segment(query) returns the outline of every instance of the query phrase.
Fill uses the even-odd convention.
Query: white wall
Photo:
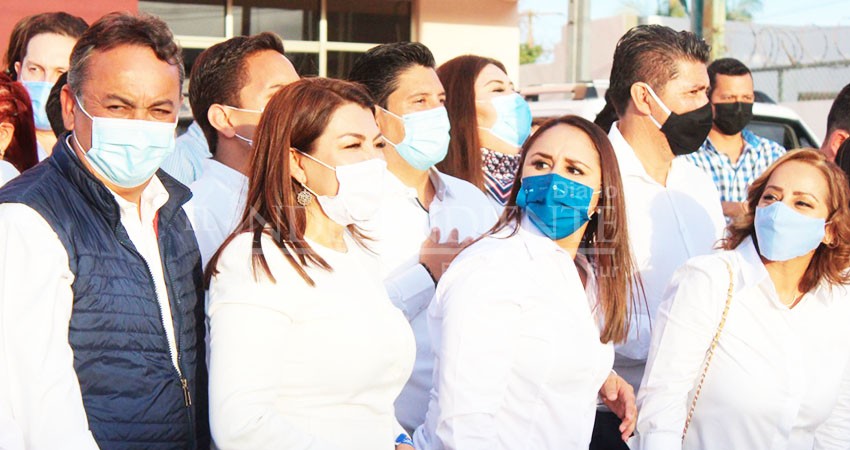
[[[516,0],[418,0],[414,5],[414,27],[416,39],[430,48],[434,55],[438,65],[454,57],[466,54],[473,54],[493,58],[504,63],[510,77],[519,87],[519,44],[520,40],[518,6]]]

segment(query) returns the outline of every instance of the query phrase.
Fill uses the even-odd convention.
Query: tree
[[[752,20],[754,14],[762,9],[763,5],[761,0],[727,0],[727,20],[736,21],[748,22]]]
[[[531,64],[536,62],[539,57],[543,54],[543,49],[541,45],[530,45],[526,43],[522,43],[520,46],[520,64]]]

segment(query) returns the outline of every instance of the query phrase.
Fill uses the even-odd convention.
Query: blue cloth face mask
[[[516,93],[508,95],[501,95],[485,101],[490,101],[497,113],[497,118],[495,124],[490,128],[479,127],[488,131],[501,140],[515,147],[521,147],[529,136],[531,132],[532,116],[529,106],[522,96]]]
[[[91,146],[84,155],[95,171],[115,185],[126,188],[137,187],[149,180],[159,168],[163,160],[175,149],[175,131],[177,122],[163,122],[115,118],[93,117],[84,108],[78,98],[77,103],[81,111],[92,120],[91,135]],[[76,133],[72,134],[79,148],[84,149],[77,138]]]
[[[546,236],[554,240],[559,240],[573,234],[587,222],[591,216],[589,209],[591,198],[596,192],[590,187],[574,181],[555,173],[541,175],[522,178],[516,202],[518,207],[524,209],[531,222]]]
[[[769,205],[756,208],[754,224],[760,254],[769,261],[786,261],[806,254],[817,248],[824,239],[826,223],[825,219],[814,218],[801,214],[782,202],[777,201]]]
[[[53,84],[45,81],[22,81],[23,85],[27,90],[31,99],[35,127],[39,130],[52,130],[46,111],[46,106]]]
[[[399,116],[385,109],[381,108],[386,113],[404,122],[405,137],[401,143],[395,143],[384,137],[385,141],[394,147],[401,157],[409,164],[417,170],[426,170],[443,160],[448,152],[450,124],[446,108],[441,106],[429,110],[416,112]]]

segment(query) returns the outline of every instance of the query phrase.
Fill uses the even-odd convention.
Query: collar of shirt
[[[649,176],[644,167],[636,155],[634,150],[621,133],[618,128],[618,122],[613,123],[609,132],[609,137],[617,158],[622,178],[629,177],[636,177],[651,183],[658,184],[653,178]]]
[[[167,191],[157,176],[154,175],[141,194],[140,203],[138,206],[134,203],[127,200],[111,190],[110,191],[118,204],[120,212],[122,218],[128,217],[134,217],[140,220],[142,224],[148,223],[152,224],[158,210],[168,201],[169,195]]]
[[[428,175],[430,181],[434,187],[435,191],[435,198],[442,202],[447,196],[453,198],[454,196],[448,184],[443,181],[443,174],[433,167],[429,171]],[[390,172],[388,176],[385,177],[387,181],[387,187],[390,192],[402,192],[408,197],[414,200],[418,201],[418,197],[416,189],[406,185],[396,176]]]
[[[232,168],[213,159],[207,159],[203,161],[203,168],[205,175],[209,170],[209,175],[220,180],[228,186],[239,187],[247,184],[249,178],[239,171]]]
[[[737,160],[740,163],[748,152],[756,151],[760,144],[759,138],[751,132],[746,129],[742,131],[743,149]],[[718,150],[709,137],[706,140],[701,147],[699,151],[705,151],[710,152],[716,155],[725,157],[728,161],[728,156]]]
[[[738,255],[739,267],[742,277],[742,286],[735,289],[740,292],[740,289],[752,286],[757,286],[770,298],[775,300],[775,306],[783,308],[788,307],[780,301],[774,285],[755,246],[752,237],[744,239],[736,249]],[[825,299],[829,296],[824,294],[831,290],[827,281],[821,281],[812,291],[804,295],[812,298]]]

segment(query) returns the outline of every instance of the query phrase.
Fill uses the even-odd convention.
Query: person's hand
[[[435,283],[439,280],[452,261],[463,248],[471,243],[472,239],[468,238],[461,242],[458,242],[459,234],[457,229],[452,229],[447,240],[440,244],[441,234],[439,228],[433,228],[430,235],[423,243],[420,250],[420,263],[425,266],[434,279]]]
[[[414,450],[416,449],[412,446],[407,444],[400,444],[395,447],[396,450]]]
[[[620,376],[612,372],[608,377],[599,391],[599,394],[604,404],[616,415],[621,419],[621,424],[619,428],[623,441],[627,441],[635,429],[637,417],[637,410],[635,402],[635,396],[633,387]]]

